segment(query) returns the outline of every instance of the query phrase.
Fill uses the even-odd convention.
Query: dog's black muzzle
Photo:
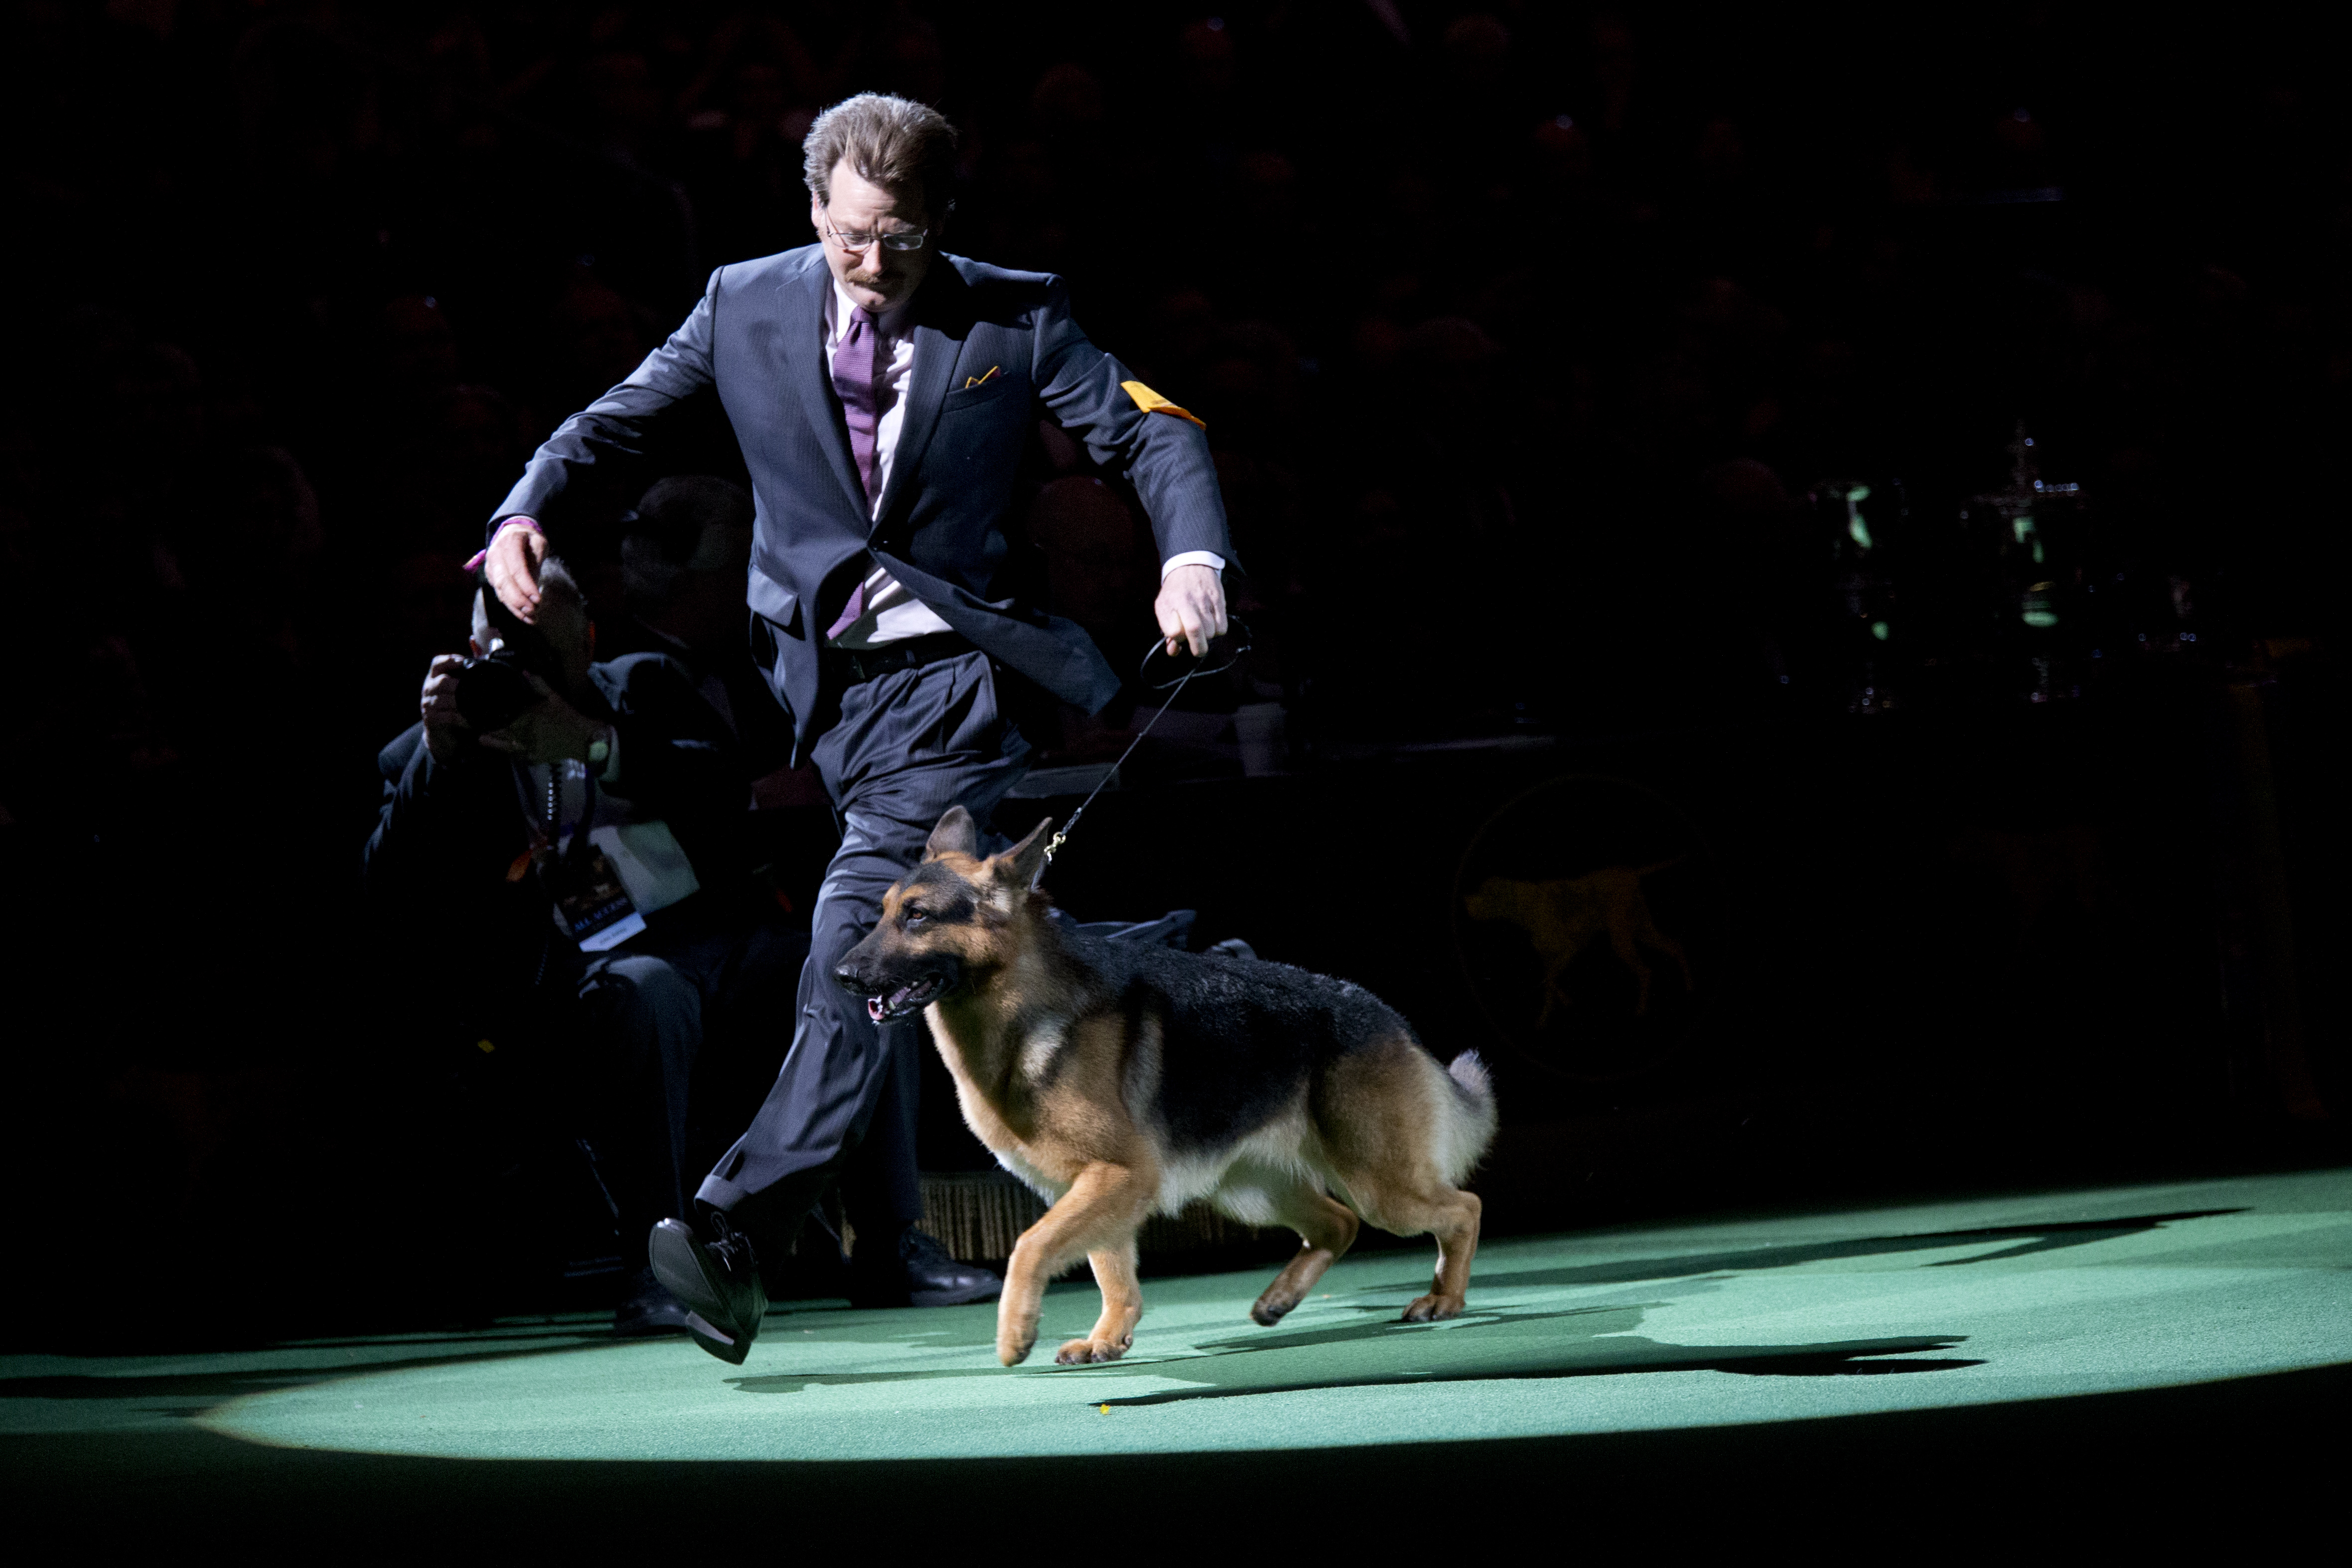
[[[952,989],[960,976],[952,961],[927,956],[911,964],[892,964],[887,956],[866,954],[867,943],[860,943],[835,970],[834,979],[845,989],[866,998],[869,1018],[879,1024],[919,1013],[928,1005]]]

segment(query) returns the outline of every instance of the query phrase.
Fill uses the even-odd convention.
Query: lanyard
[[[562,816],[562,786],[567,764],[560,760],[546,765],[548,772],[544,831],[551,848],[562,847],[565,837]],[[583,792],[580,816],[572,831],[572,840],[568,853],[577,855],[583,853],[595,810],[595,780],[593,772],[583,768],[581,775]]]

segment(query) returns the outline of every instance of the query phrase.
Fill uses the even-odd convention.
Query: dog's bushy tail
[[[1464,1051],[1444,1070],[1453,1092],[1444,1120],[1443,1167],[1448,1182],[1458,1185],[1484,1156],[1495,1135],[1498,1116],[1496,1096],[1488,1071],[1476,1051]]]

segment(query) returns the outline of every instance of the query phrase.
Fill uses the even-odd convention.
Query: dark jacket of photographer
[[[384,790],[378,821],[365,849],[365,880],[370,903],[380,917],[431,923],[433,930],[462,929],[479,963],[475,976],[492,990],[569,976],[575,950],[554,927],[550,899],[528,868],[511,876],[530,841],[512,760],[473,748],[448,764],[433,758],[420,722],[398,736],[377,758]],[[740,912],[749,893],[742,831],[748,807],[747,785],[736,739],[682,669],[662,654],[639,653],[588,666],[593,693],[574,696],[575,706],[614,727],[616,776],[596,789],[627,801],[640,816],[666,821],[694,869],[700,891],[651,918],[655,930],[728,918]]]

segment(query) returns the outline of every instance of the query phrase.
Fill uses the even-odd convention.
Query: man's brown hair
[[[926,105],[890,95],[863,92],[828,108],[814,120],[803,141],[805,183],[820,204],[829,203],[831,173],[845,157],[858,176],[896,193],[919,193],[926,215],[934,223],[945,214],[953,176],[958,133],[946,118]]]

